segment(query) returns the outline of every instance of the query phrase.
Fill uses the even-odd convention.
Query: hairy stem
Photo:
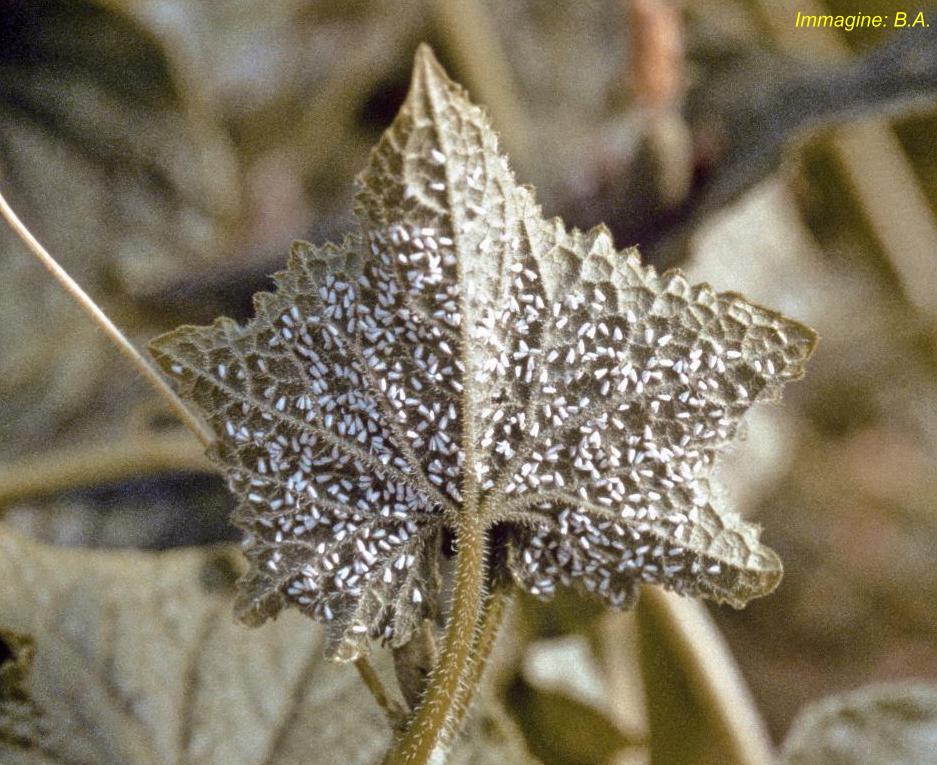
[[[384,765],[426,765],[435,749],[453,734],[453,724],[461,721],[460,702],[468,691],[463,690],[463,684],[472,677],[472,655],[476,645],[476,636],[484,598],[485,561],[487,553],[486,531],[482,513],[466,513],[460,517],[456,533],[456,568],[451,610],[442,649],[436,666],[431,674],[422,702],[413,715],[409,723],[384,760]]]
[[[366,658],[359,658],[353,662],[363,682],[386,715],[392,727],[396,728],[401,723],[405,716],[405,711],[397,701],[390,697],[378,675]]]
[[[450,730],[453,735],[458,733],[469,709],[476,691],[480,686],[488,660],[496,642],[510,599],[509,595],[502,591],[491,592],[485,601],[473,652],[473,660],[459,691],[456,701]]]
[[[47,251],[20,220],[0,193],[0,214],[31,251],[81,308],[105,333],[138,371],[166,401],[185,426],[208,448],[214,441],[214,434],[186,406],[152,364],[135,347],[107,316],[88,294],[84,291]]]

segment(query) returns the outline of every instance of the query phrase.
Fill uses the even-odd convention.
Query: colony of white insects
[[[737,602],[751,567],[774,564],[770,553],[759,547],[755,527],[718,515],[709,503],[708,473],[717,450],[732,438],[739,418],[755,398],[798,376],[812,343],[808,330],[739,298],[688,285],[680,273],[659,277],[632,253],[616,252],[606,232],[567,233],[557,221],[542,221],[529,189],[516,186],[484,117],[445,76],[428,68],[373,156],[358,203],[363,230],[335,249],[298,248],[275,293],[260,299],[258,317],[244,329],[224,320],[209,328],[183,328],[155,348],[224,436],[219,455],[235,492],[245,500],[238,514],[253,567],[248,579],[248,620],[261,621],[289,601],[321,621],[338,623],[334,643],[365,635],[397,643],[406,639],[419,620],[437,612],[442,530],[459,512],[480,512],[506,531],[491,559],[505,561],[516,583],[537,595],[551,595],[559,584],[577,584],[617,605],[630,603],[642,581]]]

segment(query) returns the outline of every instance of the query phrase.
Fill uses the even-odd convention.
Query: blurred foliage
[[[782,762],[786,765],[926,765],[937,761],[937,686],[909,683],[872,686],[846,694],[827,698],[809,705],[798,715],[783,745]]]
[[[37,765],[52,762],[93,762],[97,764],[221,763],[372,763],[386,747],[387,731],[381,712],[353,671],[324,659],[323,632],[293,613],[262,630],[246,631],[230,619],[230,596],[240,560],[233,548],[207,547],[158,554],[134,552],[104,554],[37,546],[0,529],[0,614],[16,631],[35,635],[35,659],[31,668],[32,642],[0,631],[0,644],[27,656],[10,663],[0,655],[0,760],[11,765]],[[493,719],[501,716],[490,702],[453,756],[453,763],[528,765],[526,755]],[[28,729],[19,710],[10,710],[14,690],[20,693],[19,701],[40,704],[39,722]],[[378,670],[386,677],[390,671],[387,655]]]
[[[609,719],[592,708],[562,693],[536,690],[519,678],[507,691],[506,702],[512,709],[527,737],[527,744],[531,752],[543,761],[568,765],[605,765],[614,762],[621,752],[634,745]]]
[[[776,594],[740,612],[713,610],[776,741],[781,741],[804,703],[873,681],[937,677],[937,579],[934,550],[937,498],[937,315],[914,274],[937,270],[920,255],[916,273],[896,233],[928,230],[937,215],[937,113],[933,106],[934,31],[911,38],[900,32],[793,30],[791,1],[713,0],[683,4],[678,33],[681,88],[661,109],[648,109],[632,78],[632,53],[648,46],[625,0],[490,2],[184,2],[180,0],[91,0],[32,3],[10,0],[0,5],[0,184],[28,226],[139,344],[163,329],[225,313],[241,319],[292,238],[329,239],[349,222],[352,176],[401,101],[413,49],[421,39],[433,43],[447,67],[489,106],[524,179],[535,182],[546,209],[584,227],[608,219],[623,246],[637,242],[653,263],[678,263],[720,289],[738,289],[818,328],[822,339],[808,377],[777,407],[751,416],[747,442],[729,455],[722,474],[734,498],[785,560],[786,577]],[[153,397],[5,229],[0,230],[0,470],[6,523],[55,544],[158,548],[230,538],[227,492],[184,448],[172,464],[139,447],[151,438],[178,435]],[[648,761],[643,746],[611,754],[622,741],[647,741],[647,720],[622,709],[642,710],[640,674],[624,657],[634,653],[636,625],[606,620],[590,603],[561,597],[550,604],[524,602],[514,611],[520,638],[507,647],[495,678],[502,697],[525,701],[510,713],[545,763],[569,763],[586,751],[619,763]],[[604,703],[582,691],[582,653],[542,653],[543,641],[577,634],[591,647]],[[870,124],[892,135],[898,153],[881,154],[870,141],[845,154],[842,141],[865,140]],[[41,683],[65,678],[36,632]],[[552,655],[553,681],[524,664],[526,654]],[[579,719],[575,739],[557,735],[557,716]],[[497,736],[501,713],[494,707],[476,717]],[[80,481],[65,466],[76,451],[101,463],[81,463]],[[848,76],[858,78],[836,103],[827,96]],[[898,4],[874,0],[861,11],[892,13]],[[828,12],[856,12],[845,0],[829,0]],[[686,680],[660,647],[677,687]],[[208,552],[179,552],[194,567]],[[880,193],[860,194],[863,177]],[[905,54],[882,57],[879,44]],[[275,639],[245,632],[245,642]],[[920,76],[902,77],[911,60]],[[1,626],[17,627],[4,609]],[[60,554],[35,548],[44,561]]]
[[[0,747],[6,744],[17,747],[25,747],[44,734],[42,712],[37,703],[30,697],[29,684],[35,649],[34,640],[29,636],[5,629],[0,629]]]
[[[222,233],[238,209],[237,160],[225,133],[191,106],[176,85],[156,43],[126,19],[92,3],[29,3],[12,1],[3,4],[0,31],[0,174],[13,202],[54,251],[62,254],[62,263],[131,334],[146,338],[168,319],[146,312],[141,297],[203,264],[220,263]],[[100,436],[127,418],[127,407],[147,395],[116,363],[116,354],[49,277],[26,256],[5,226],[0,235],[4,277],[0,286],[0,454],[7,458],[43,448],[65,431]],[[102,390],[117,375],[119,367],[125,383]]]

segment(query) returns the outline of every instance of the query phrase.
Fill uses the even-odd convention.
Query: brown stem
[[[431,674],[422,702],[413,715],[410,722],[385,758],[384,765],[426,765],[436,748],[450,736],[454,723],[461,720],[459,709],[460,697],[469,691],[462,690],[463,682],[472,674],[472,655],[485,592],[485,563],[487,552],[486,531],[482,513],[472,512],[461,515],[456,532],[456,567],[451,610],[442,649],[436,666]]]
[[[396,728],[404,718],[406,714],[401,705],[388,694],[382,682],[370,663],[366,658],[359,658],[353,662],[362,680],[380,707],[385,713],[392,727]]]

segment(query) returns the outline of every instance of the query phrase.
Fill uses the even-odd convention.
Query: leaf
[[[40,6],[15,0],[8,9],[0,58],[0,166],[23,210],[42,221],[42,233],[84,279],[115,278],[135,292],[155,291],[156,283],[182,268],[219,263],[221,233],[236,217],[238,206],[237,169],[226,136],[196,103],[168,50],[146,27],[132,21],[129,14],[109,10],[107,1],[49,2]]]
[[[869,686],[814,702],[803,709],[793,723],[784,743],[782,761],[786,765],[924,765],[937,762],[937,686],[920,683],[893,683]]]
[[[766,728],[744,679],[724,639],[703,605],[658,591],[644,593],[636,611],[639,639],[639,655],[650,728],[651,765],[723,765],[765,765],[773,760],[773,750]]]
[[[304,765],[341,763],[371,765],[388,745],[391,729],[354,671],[322,661],[323,632],[297,614],[289,614],[263,631],[246,631],[229,618],[234,552],[228,548],[183,549],[159,554],[134,552],[106,553],[47,547],[18,538],[0,526],[0,612],[11,629],[36,636],[30,694],[45,712],[45,734],[33,738],[31,750],[11,743],[4,735],[4,707],[0,706],[0,761],[7,765],[164,765]],[[475,727],[455,752],[462,762],[486,762],[480,753],[497,739]],[[504,765],[527,763],[504,740],[499,745]],[[383,652],[375,666],[385,679],[393,675]],[[5,687],[5,665],[0,664],[0,688]]]
[[[484,735],[483,743],[475,746],[460,746],[447,755],[446,765],[502,765],[507,762],[513,765],[540,765],[541,761],[529,752],[521,732],[513,723],[508,710],[500,703],[491,698],[489,694],[482,694],[482,701],[469,724],[475,731],[474,735]],[[467,739],[474,734],[470,733],[465,738]]]
[[[691,286],[677,270],[659,276],[632,251],[617,252],[605,228],[567,232],[559,220],[543,221],[530,188],[517,185],[484,114],[444,73],[426,46],[418,50],[411,92],[359,179],[358,228],[339,245],[296,245],[286,271],[276,275],[277,293],[256,296],[256,318],[242,328],[224,318],[207,327],[183,327],[151,344],[157,360],[208,419],[220,438],[214,455],[241,501],[236,520],[246,531],[250,572],[241,582],[238,612],[246,622],[257,625],[289,604],[330,625],[329,652],[348,660],[368,650],[368,637],[401,645],[424,619],[438,613],[440,540],[462,514],[480,514],[492,533],[492,580],[512,579],[534,595],[550,596],[558,585],[575,585],[620,607],[633,604],[639,583],[648,582],[738,605],[772,590],[782,574],[779,559],[758,542],[758,529],[712,504],[708,475],[716,455],[731,441],[740,418],[755,399],[775,397],[782,383],[798,377],[815,341],[811,330],[730,293],[717,294],[706,285]]]
[[[511,710],[515,710],[520,727],[524,732],[530,748],[546,762],[568,765],[595,765],[599,763],[612,763],[626,751],[636,752],[638,745],[627,737],[608,717],[594,707],[561,692],[534,689],[522,680],[518,680],[508,691]]]

